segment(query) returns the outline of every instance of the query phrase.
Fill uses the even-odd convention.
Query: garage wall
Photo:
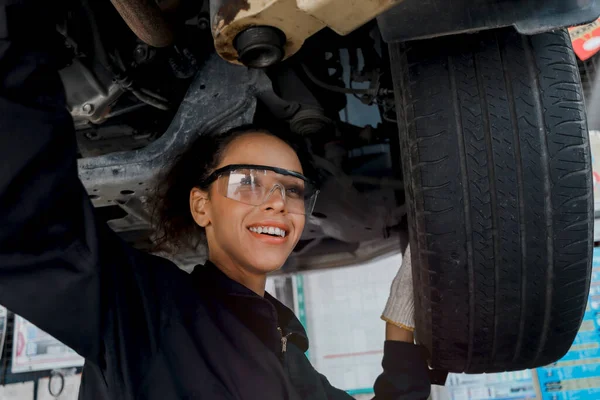
[[[360,400],[371,399],[374,380],[381,371],[380,366],[384,333],[384,325],[379,316],[387,298],[389,287],[401,259],[399,255],[362,266],[302,274],[307,329],[311,343],[310,358],[317,370],[327,376],[334,386],[346,390]],[[445,387],[433,386],[431,400],[600,400],[600,247],[594,250],[592,286],[584,321],[569,353],[559,361],[543,368],[505,373],[476,375],[450,374]]]
[[[333,385],[355,395],[372,393],[372,387],[376,378],[382,371],[381,364],[385,334],[385,323],[379,319],[389,293],[389,288],[401,262],[401,255],[396,255],[360,266],[303,273],[303,286],[307,329],[310,342],[309,358],[317,370],[326,376]]]

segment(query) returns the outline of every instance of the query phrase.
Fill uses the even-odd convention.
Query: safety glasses
[[[235,200],[248,205],[259,206],[265,203],[273,193],[278,191],[286,205],[287,211],[292,214],[311,215],[319,192],[316,187],[315,183],[304,176],[296,172],[274,167],[257,165],[237,164],[226,166],[215,171],[206,179],[200,183],[200,187],[207,187],[216,181],[216,188],[219,194],[230,199]]]

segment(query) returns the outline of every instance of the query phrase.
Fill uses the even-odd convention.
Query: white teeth
[[[249,230],[260,234],[264,233],[272,235],[276,235],[281,237],[285,237],[287,233],[283,230],[277,227],[268,227],[264,226],[262,227],[250,227]]]

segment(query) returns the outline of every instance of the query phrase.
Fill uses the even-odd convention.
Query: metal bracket
[[[213,54],[207,61],[190,87],[175,117],[166,132],[154,142],[139,150],[115,153],[78,160],[79,175],[95,206],[114,205],[117,200],[123,201],[133,197],[145,196],[149,191],[152,181],[163,169],[165,162],[180,152],[197,135],[210,131],[224,130],[231,127],[252,122],[256,107],[258,93],[271,88],[271,83],[262,71],[248,69],[230,64]]]

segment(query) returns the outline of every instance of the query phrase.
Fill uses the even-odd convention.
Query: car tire
[[[408,212],[415,295],[416,340],[428,350],[431,368],[454,372],[478,373],[525,369],[549,364],[559,359],[569,350],[584,316],[590,283],[593,242],[593,212],[591,158],[583,95],[577,64],[567,31],[562,30],[531,36],[520,35],[511,28],[390,45],[390,53]]]

